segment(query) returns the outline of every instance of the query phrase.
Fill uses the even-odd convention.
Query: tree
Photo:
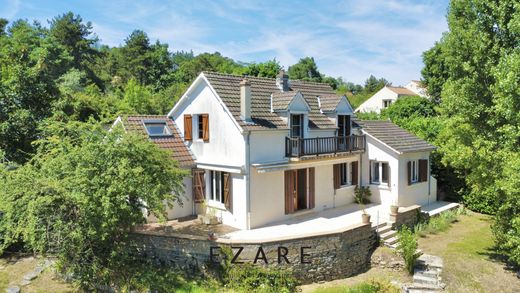
[[[520,264],[520,252],[517,245],[520,241],[520,233],[518,227],[519,178],[516,172],[518,168],[518,160],[520,145],[518,126],[520,122],[520,104],[518,100],[520,89],[519,75],[520,65],[519,61],[520,51],[518,44],[520,40],[518,3],[509,1],[460,0],[451,2],[447,18],[449,30],[435,46],[424,55],[426,67],[423,72],[423,77],[427,85],[432,87],[431,92],[435,95],[440,94],[440,111],[446,124],[439,136],[440,148],[443,158],[443,162],[457,170],[466,183],[468,191],[464,199],[469,208],[483,212],[496,214],[495,234],[499,251],[508,256],[511,261]]]
[[[101,124],[89,124],[75,122],[68,124],[53,123],[45,132],[50,135],[39,141],[38,153],[29,163],[13,171],[8,171],[0,167],[0,209],[2,216],[0,223],[0,252],[12,245],[23,243],[27,249],[40,253],[54,253],[58,258],[60,272],[73,274],[75,281],[85,290],[95,290],[96,286],[105,285],[121,289],[126,287],[132,272],[142,264],[129,233],[134,226],[145,221],[143,208],[164,220],[165,215],[165,201],[169,206],[176,204],[183,189],[183,177],[186,173],[180,170],[167,152],[159,149],[145,137],[124,133],[117,129],[110,132],[105,130]]]
[[[370,94],[374,93],[378,91],[385,86],[390,84],[386,79],[382,78],[377,79],[375,76],[371,75],[370,76],[369,78],[365,80],[364,89],[365,93],[370,93]]]
[[[282,67],[276,59],[274,59],[261,63],[255,63],[249,64],[245,70],[244,69],[244,74],[246,74],[249,76],[260,77],[264,77],[275,78],[279,72],[282,68]]]
[[[294,79],[321,82],[322,78],[321,74],[318,70],[317,66],[313,57],[300,58],[299,62],[291,66],[289,66],[288,71],[289,78]]]

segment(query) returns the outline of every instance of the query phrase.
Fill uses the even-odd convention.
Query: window
[[[231,174],[226,172],[216,171],[210,171],[210,180],[211,188],[209,194],[209,200],[216,201],[225,205],[226,209],[231,210],[232,201]]]
[[[204,142],[208,142],[209,140],[209,118],[208,114],[200,114],[198,115],[197,124],[197,130],[198,138],[203,140]]]
[[[351,129],[350,115],[338,115],[338,136],[342,137],[350,135]]]
[[[388,162],[370,161],[370,183],[373,184],[385,184],[390,185],[390,167]]]
[[[383,108],[387,108],[392,104],[392,100],[383,100]]]
[[[166,123],[167,122],[145,122],[144,124],[147,132],[149,136],[171,136],[172,134],[171,130],[169,128]]]
[[[381,163],[381,182],[389,184],[389,164],[385,162]]]
[[[420,160],[415,160],[409,161],[407,165],[408,173],[408,183],[409,185],[415,183],[422,182],[426,182],[428,179],[428,160],[426,159],[418,159]]]
[[[302,138],[303,136],[303,115],[301,114],[296,114],[291,115],[291,137],[297,137]]]
[[[358,161],[353,162],[336,164],[333,166],[334,188],[337,189],[341,188],[343,186],[358,185]]]

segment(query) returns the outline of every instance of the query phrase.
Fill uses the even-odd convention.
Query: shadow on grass
[[[479,252],[476,253],[478,254],[485,257],[492,262],[501,264],[505,270],[515,273],[520,269],[520,267],[509,261],[508,262],[508,258],[504,255],[498,252],[498,250],[495,245],[487,248],[485,248],[485,251]]]

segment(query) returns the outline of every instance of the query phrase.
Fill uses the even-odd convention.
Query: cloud
[[[18,12],[19,12],[21,1],[19,0],[7,0],[4,4],[0,5],[0,16],[9,20],[13,20],[14,16],[15,18]]]

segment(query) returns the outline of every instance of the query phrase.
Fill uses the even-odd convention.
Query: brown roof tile
[[[276,79],[272,78],[247,77],[251,85],[251,92],[252,96],[251,107],[251,118],[253,123],[244,121],[240,116],[240,91],[239,84],[243,77],[235,75],[226,74],[211,72],[203,72],[204,75],[228,108],[241,127],[247,130],[276,129],[288,129],[287,124],[275,113],[271,112],[271,94],[275,93],[280,91],[276,85]],[[334,90],[327,84],[301,81],[297,80],[290,80],[290,89],[294,94],[300,90],[311,109],[309,113],[309,127],[326,129],[331,128],[336,128],[336,125],[329,120],[326,116],[320,113],[317,100],[317,96],[335,94]],[[285,98],[284,103],[287,102]]]
[[[418,94],[404,87],[399,87],[385,86],[389,89],[395,93],[399,95],[408,96],[417,96]]]
[[[320,107],[323,112],[331,112],[335,110],[341,99],[341,96],[334,94],[325,94],[327,95],[323,95],[319,96],[320,102]]]
[[[179,162],[179,166],[187,168],[195,165],[193,156],[189,149],[184,143],[180,135],[180,132],[173,120],[166,116],[156,115],[130,115],[121,117],[121,121],[126,131],[138,133],[148,136],[144,124],[144,122],[148,120],[166,122],[168,127],[172,132],[172,136],[166,136],[148,137],[153,142],[160,148],[171,152],[172,158]]]

